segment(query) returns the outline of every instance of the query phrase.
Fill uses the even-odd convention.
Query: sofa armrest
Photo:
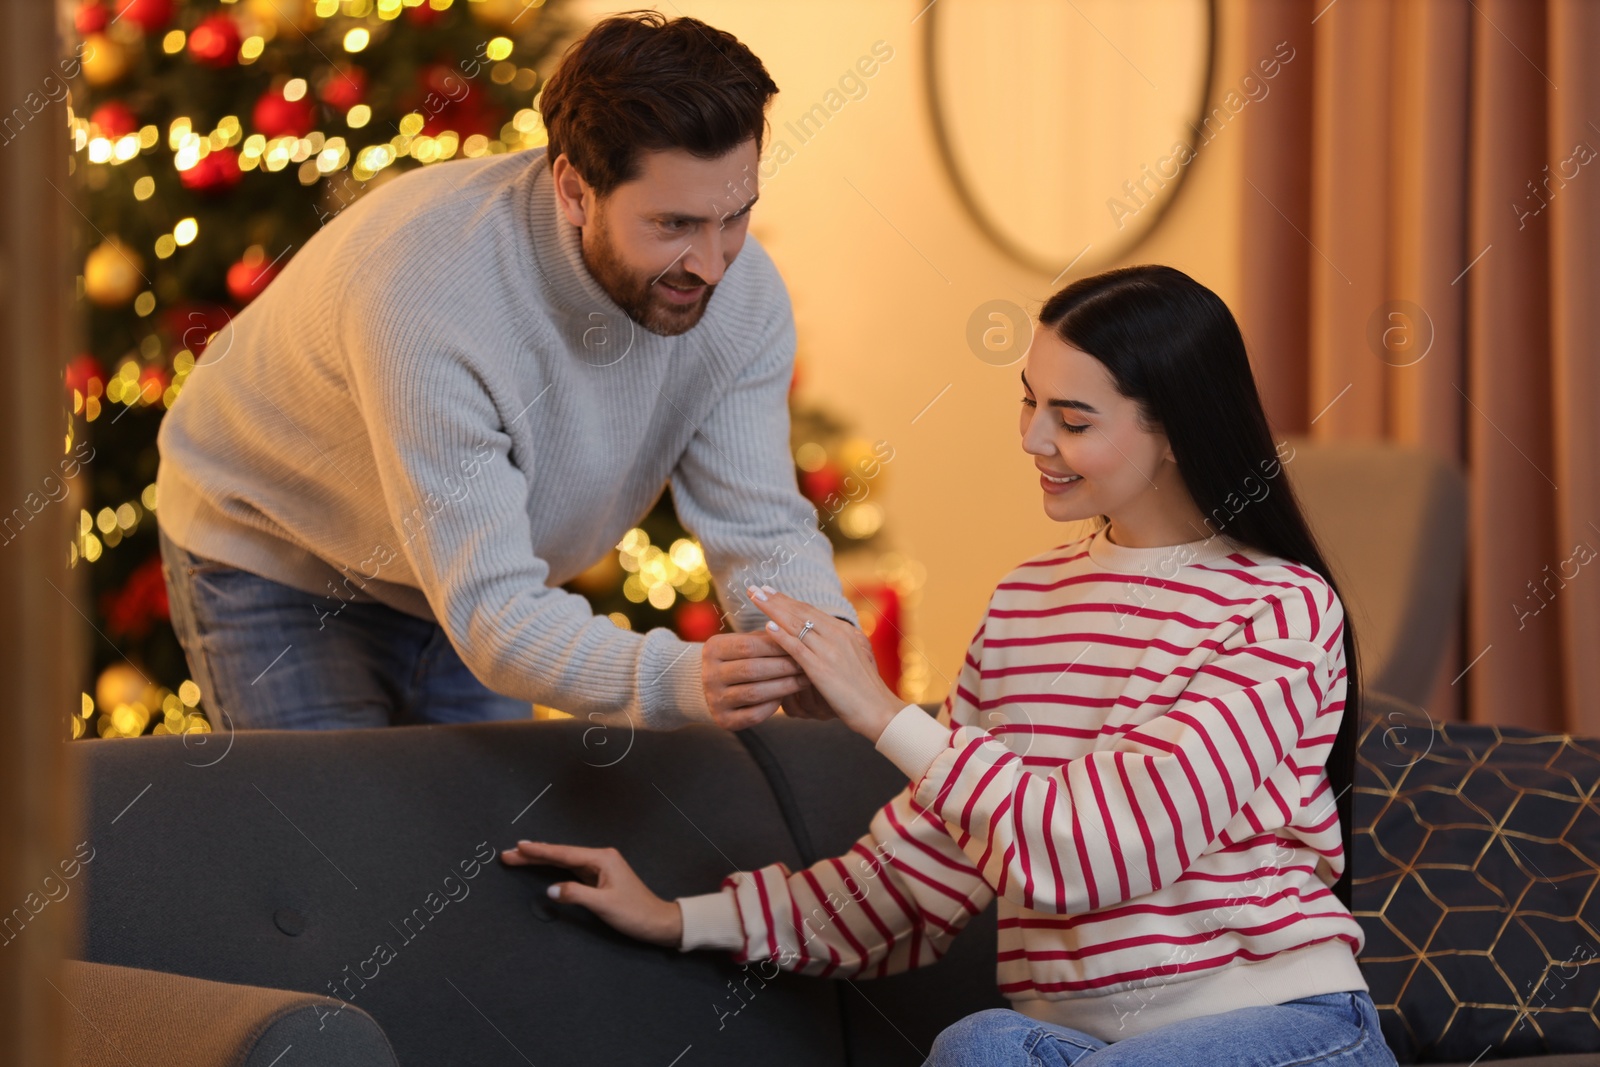
[[[182,1063],[191,1067],[268,1067],[293,1046],[298,1067],[399,1067],[386,1035],[371,1016],[353,1006],[316,994],[211,981],[165,972],[81,961],[66,961],[64,994],[70,1004],[71,1060],[74,1067],[125,1067],[129,1063]]]

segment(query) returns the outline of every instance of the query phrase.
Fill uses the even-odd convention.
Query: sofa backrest
[[[726,873],[782,860],[792,868],[845,851],[905,781],[898,771],[843,725],[778,719],[736,735],[706,726],[653,734],[565,721],[305,733],[269,731],[72,744],[86,790],[85,959],[343,998],[378,1020],[404,1064],[671,1062],[692,1046],[695,1062],[920,1064],[937,1032],[967,1013],[1003,1004],[994,985],[994,906],[973,920],[937,965],[884,980],[846,982],[782,975],[770,982],[721,953],[682,954],[622,938],[581,908],[551,904],[542,892],[555,872],[501,867],[496,853],[522,837],[618,847],[664,897],[714,890]],[[1406,1056],[1579,1051],[1600,1044],[1593,1008],[1600,962],[1600,896],[1593,892],[1600,836],[1592,794],[1600,773],[1600,747],[1580,739],[1430,721],[1419,708],[1368,691],[1357,796],[1356,911],[1369,937],[1363,963],[1391,1043]]]
[[[903,773],[840,723],[815,723],[776,717],[739,735],[763,769],[794,830],[793,835],[805,862],[844,854],[866,830],[872,813],[907,784]],[[837,989],[851,1065],[921,1064],[938,1032],[969,1013],[1010,1004],[999,992],[996,977],[997,933],[994,901],[970,920],[938,963],[907,973],[869,981],[831,982]],[[937,704],[923,708],[936,713]]]
[[[670,1063],[692,1046],[694,1062],[918,1064],[941,1026],[999,1000],[994,985],[992,911],[973,928],[972,944],[920,975],[862,986],[787,975],[765,983],[757,966],[739,967],[724,953],[684,953],[634,943],[580,908],[550,903],[543,890],[560,872],[502,866],[496,854],[520,838],[618,847],[652,888],[665,897],[712,891],[729,872],[781,861],[796,869],[825,850],[840,853],[905,781],[869,744],[836,724],[779,721],[744,737],[707,726],[650,734],[570,720],[309,733],[266,731],[71,745],[87,788],[86,959],[223,981],[327,994],[371,1013],[389,1037],[402,1065]],[[956,975],[942,1004],[919,1003],[915,991],[939,984],[936,972]],[[753,751],[788,778],[783,805]],[[784,817],[786,805],[810,843],[803,855]]]

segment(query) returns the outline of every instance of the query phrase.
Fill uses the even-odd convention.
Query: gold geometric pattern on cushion
[[[1600,891],[1600,741],[1461,722],[1437,725],[1411,706],[1369,697],[1358,758],[1353,852],[1355,913],[1367,935],[1360,963],[1380,1012],[1387,1041],[1401,1062],[1487,1061],[1504,1056],[1600,1051]]]

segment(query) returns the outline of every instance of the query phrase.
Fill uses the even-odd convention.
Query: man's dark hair
[[[600,197],[638,176],[640,150],[683,149],[700,158],[716,158],[754,137],[759,155],[764,137],[766,107],[778,90],[760,60],[732,35],[689,17],[669,19],[655,11],[635,11],[603,19],[569,49],[542,91],[538,105],[548,134],[548,156],[553,162],[562,152]]]

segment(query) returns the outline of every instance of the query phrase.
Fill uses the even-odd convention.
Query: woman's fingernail
[[[773,594],[777,593],[777,590],[769,585],[764,585],[760,588],[769,594]]]
[[[559,883],[555,884],[551,884],[547,890],[547,895],[552,899],[559,900],[561,887]]]
[[[766,629],[772,632],[778,632],[779,628],[775,621],[771,621],[769,620],[766,625]]]
[[[747,587],[748,594],[754,599],[762,601],[767,601],[767,596],[760,589],[754,586]]]

